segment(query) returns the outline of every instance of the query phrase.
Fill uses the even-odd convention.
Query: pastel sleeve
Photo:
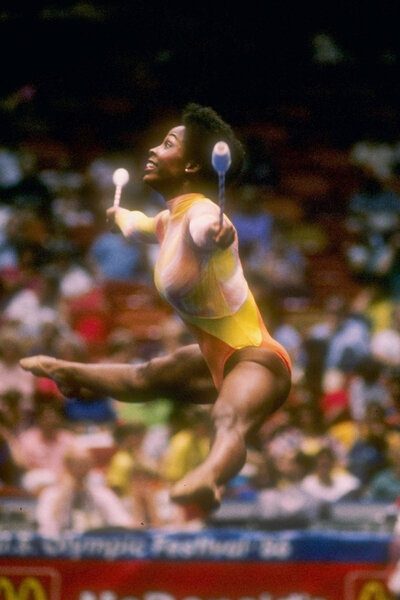
[[[215,203],[208,199],[203,200],[195,203],[190,209],[187,214],[188,222],[188,230],[191,240],[196,247],[204,251],[211,252],[221,247],[216,241],[216,237],[220,230],[220,209]],[[233,233],[236,229],[228,218],[224,213],[223,218],[223,226],[226,228],[231,228]]]
[[[218,219],[214,213],[206,213],[198,215],[190,220],[189,225],[189,233],[194,244],[201,250],[212,251],[217,249],[218,245],[215,238],[219,230],[219,217]],[[224,225],[229,226],[234,230],[233,225],[224,214]]]
[[[190,220],[189,226],[189,230],[191,237],[193,241],[196,246],[202,249],[212,249],[214,245],[211,234],[213,230],[213,226],[215,222],[215,216],[208,214],[204,214],[194,218]]]
[[[149,217],[139,211],[130,211],[126,209],[120,208],[116,214],[115,221],[125,238],[132,241],[138,241],[152,243],[157,243],[158,241],[156,234],[157,217]]]

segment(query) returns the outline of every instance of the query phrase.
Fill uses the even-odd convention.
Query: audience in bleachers
[[[121,164],[120,157],[100,156],[74,169],[64,154],[57,163],[23,150],[4,147],[0,153],[0,341],[0,403],[1,409],[0,494],[13,486],[38,501],[37,526],[41,532],[54,534],[66,529],[105,526],[195,528],[202,525],[198,515],[170,505],[167,487],[207,452],[207,409],[177,413],[166,399],[156,397],[151,404],[119,405],[111,398],[65,400],[50,379],[34,378],[17,366],[21,355],[44,353],[69,360],[131,362],[143,361],[192,340],[154,291],[151,276],[154,259],[153,249],[126,245],[120,236],[108,230],[104,214],[113,197],[112,171]],[[287,403],[265,424],[241,473],[223,491],[223,501],[259,499],[266,515],[266,503],[297,491],[297,503],[336,502],[356,495],[359,501],[397,501],[399,496],[397,437],[400,431],[400,359],[398,273],[398,242],[394,229],[400,217],[398,194],[389,186],[397,176],[393,164],[384,153],[367,156],[370,146],[360,143],[339,156],[328,146],[316,151],[290,147],[290,133],[285,131],[274,151],[268,128],[260,134],[248,133],[250,148],[242,193],[228,201],[227,210],[239,231],[241,258],[269,327],[290,353],[293,361],[293,387]],[[319,195],[325,200],[339,187],[328,181],[335,172],[345,181],[346,197],[337,200],[346,211],[338,217],[334,204],[324,204],[322,222],[312,216]],[[151,213],[160,209],[159,199],[147,193],[138,182],[129,185],[122,200],[129,207],[149,205]],[[317,253],[339,260],[348,289],[317,268]],[[78,440],[92,458],[69,451]],[[101,489],[109,500],[107,507],[98,505]],[[369,177],[360,179],[360,167]],[[78,489],[79,503],[72,499]]]
[[[100,529],[110,527],[133,528],[136,523],[130,511],[126,509],[120,499],[101,477],[97,477],[94,468],[94,463],[89,451],[77,445],[70,448],[63,456],[62,469],[53,483],[41,489],[38,495],[36,510],[36,516],[38,532],[45,537],[58,537],[62,532],[71,530],[83,532],[93,529]]]

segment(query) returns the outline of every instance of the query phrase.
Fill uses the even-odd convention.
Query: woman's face
[[[163,194],[171,192],[178,191],[186,176],[185,171],[187,164],[184,155],[184,137],[185,127],[181,125],[173,128],[168,132],[161,144],[150,149],[149,156],[144,169],[144,175],[143,180],[156,190]]]

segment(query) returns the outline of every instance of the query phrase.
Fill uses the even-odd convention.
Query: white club
[[[114,171],[113,176],[113,181],[116,187],[113,205],[119,207],[122,188],[129,180],[129,174],[127,170],[123,168],[119,168]]]
[[[231,165],[231,155],[229,147],[227,143],[223,141],[218,141],[215,145],[212,152],[211,161],[213,168],[218,173],[219,193],[219,197],[220,215],[219,219],[220,229],[222,228],[225,199],[225,175]]]
[[[220,175],[225,174],[228,170],[231,164],[231,156],[229,147],[227,143],[223,141],[218,141],[215,145],[212,152],[212,164],[215,171]]]

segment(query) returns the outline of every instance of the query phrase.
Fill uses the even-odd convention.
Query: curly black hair
[[[185,151],[187,158],[193,160],[200,165],[199,179],[206,183],[213,184],[217,181],[215,172],[212,167],[211,160],[212,151],[216,143],[220,141],[226,142],[230,148],[231,158],[231,165],[226,175],[226,180],[228,184],[232,183],[238,179],[242,171],[244,163],[244,149],[242,145],[231,128],[213,108],[195,103],[190,103],[185,106],[182,115],[182,122],[185,127]]]

